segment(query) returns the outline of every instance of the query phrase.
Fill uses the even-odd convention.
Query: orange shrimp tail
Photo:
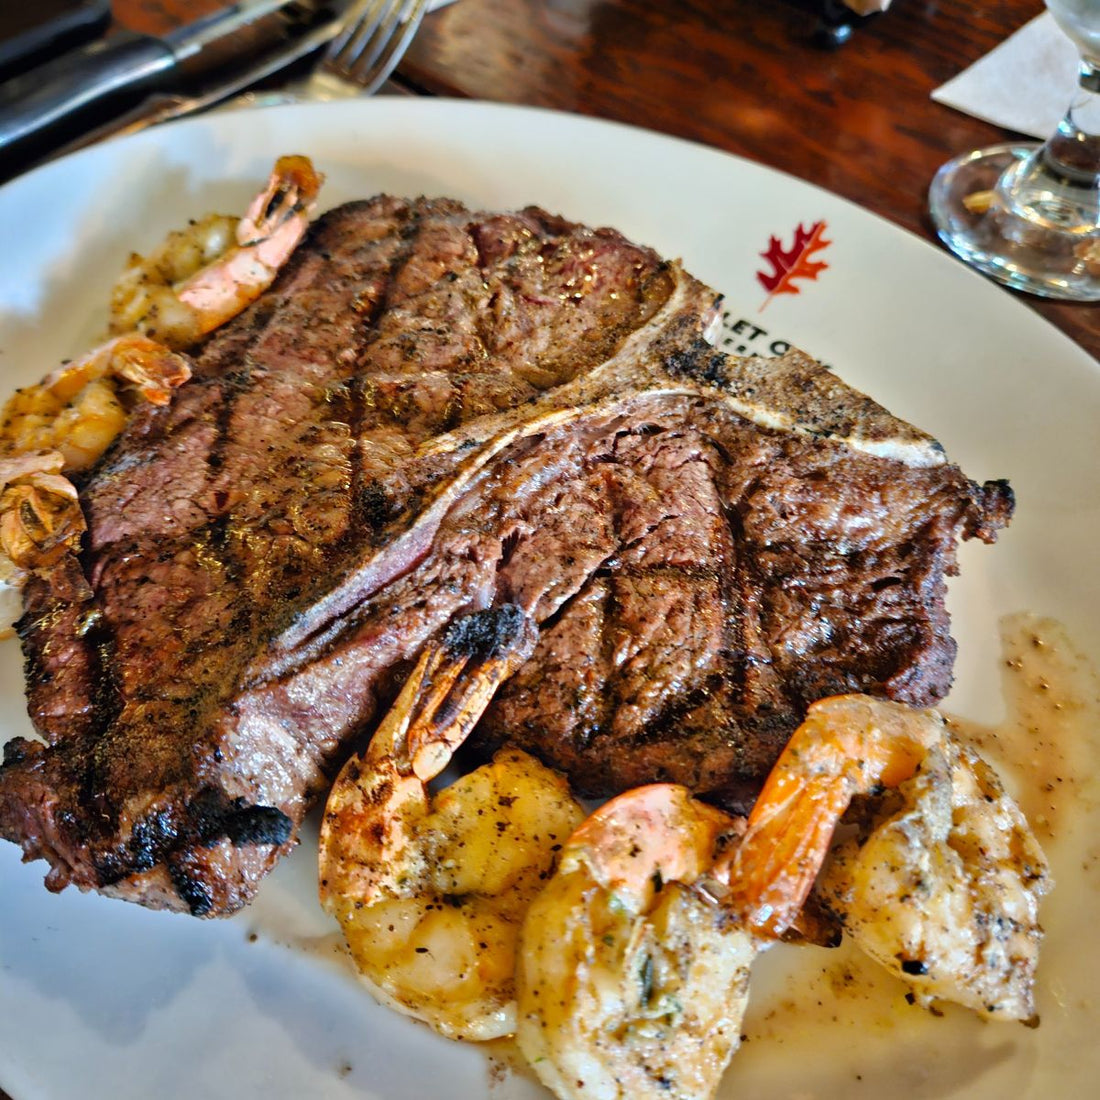
[[[237,246],[177,286],[178,299],[193,311],[197,337],[210,332],[241,312],[269,287],[306,232],[324,176],[316,171],[308,158],[300,156],[286,156],[279,158],[265,187],[253,200],[237,228]]]
[[[925,715],[904,706],[855,695],[829,697],[812,704],[802,725],[795,731],[768,778],[749,818],[745,839],[730,859],[730,891],[725,904],[754,930],[770,936],[780,936],[794,922],[826,857],[835,828],[855,794],[870,792],[877,785],[894,787],[915,773],[930,741],[936,738],[939,727]]]
[[[538,634],[534,622],[514,604],[472,613],[453,621],[438,640],[430,643],[427,652],[431,654],[424,672],[425,688],[407,735],[407,754],[413,771],[422,782],[432,779],[446,767],[456,749],[465,742],[498,688],[532,652]]]
[[[466,656],[455,657],[436,643],[430,643],[422,658],[423,686],[414,704],[414,714],[407,731],[404,755],[411,763],[411,770],[422,783],[434,778],[447,766],[454,752],[465,740],[472,725],[465,727],[460,710],[445,705],[467,663]],[[480,709],[474,719],[480,717]]]
[[[836,825],[851,800],[853,789],[844,775],[822,785],[806,784],[797,787],[787,776],[766,785],[753,812],[744,839],[733,854],[729,893],[723,903],[753,931],[773,937],[781,936],[796,920],[828,851]]]
[[[142,396],[152,404],[165,407],[170,401],[174,390],[190,379],[191,369],[188,360],[159,343],[140,334],[120,336],[113,342],[114,347],[112,368],[118,375],[136,385]]]
[[[270,238],[284,225],[294,219],[300,227],[299,237],[304,230],[305,221],[314,206],[324,180],[323,174],[317,172],[309,158],[298,155],[289,155],[278,158],[263,191],[256,195],[238,226],[238,242],[243,248],[256,244],[256,238]]]
[[[278,158],[274,167],[268,189],[274,191],[277,187],[286,188],[293,188],[296,192],[299,204],[304,206],[312,203],[317,197],[325,178],[323,174],[317,171],[309,157],[301,155],[285,155]]]

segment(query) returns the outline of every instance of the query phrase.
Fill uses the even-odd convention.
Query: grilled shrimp
[[[742,822],[697,800],[683,786],[660,784],[633,790],[603,805],[571,836],[562,853],[558,870],[526,914],[517,968],[518,1044],[542,1082],[562,1098],[700,1100],[711,1096],[740,1042],[740,1024],[747,1002],[750,966],[765,942],[731,921],[707,893],[714,868],[741,831]]]
[[[832,843],[835,828],[854,797],[887,791],[903,805],[878,818],[862,841],[844,842],[822,877],[822,892],[858,945],[918,988],[919,996],[947,998],[1000,1018],[1029,1018],[1040,933],[1035,910],[1049,883],[1045,859],[1021,814],[988,766],[951,736],[939,715],[858,695],[817,701],[777,762],[746,822],[741,823],[696,800],[683,786],[657,785],[626,793],[598,810],[567,842],[557,872],[527,912],[518,963],[518,1043],[543,1083],[568,1100],[667,1097],[706,1100],[736,1049],[754,955],[794,927]]]
[[[889,795],[879,797],[860,833],[834,847],[816,888],[861,949],[909,984],[922,1004],[938,998],[958,1003],[989,1017],[1027,1020],[1034,1015],[1033,989],[1041,937],[1037,906],[1052,884],[1045,857],[1019,808],[1007,794],[992,767],[954,737],[936,714],[903,710],[899,720],[926,727],[933,742],[915,775]],[[876,712],[892,704],[875,703]]]
[[[75,488],[59,489],[61,474],[86,470],[99,459],[122,430],[139,399],[166,406],[174,389],[191,377],[189,361],[172,351],[187,346],[243,309],[267,287],[303,235],[322,179],[305,157],[281,157],[266,186],[241,220],[212,215],[175,234],[147,259],[135,255],[112,293],[111,339],[80,358],[64,364],[37,384],[15,391],[0,414],[0,457],[49,455],[0,496],[0,634],[6,634],[19,609],[15,593],[28,574],[27,561],[33,559],[35,569],[45,569],[45,558],[62,545],[67,551],[58,585],[77,585],[75,551],[85,524],[75,524],[79,508]]]
[[[5,405],[0,424],[0,455],[56,450],[64,455],[66,472],[90,468],[123,428],[139,395],[155,404],[168,404],[172,390],[191,377],[189,362],[172,351],[185,348],[244,309],[265,290],[304,234],[322,178],[305,157],[282,157],[242,220],[212,215],[170,235],[161,247],[145,258],[134,255],[111,295],[111,328],[114,338],[47,376],[41,383],[18,390]]]
[[[264,190],[256,196],[242,219],[213,214],[192,223],[187,229],[170,233],[164,242],[146,257],[133,253],[125,270],[116,283],[111,296],[111,332],[120,333],[136,330],[175,350],[184,349],[240,312],[268,288],[305,233],[323,179],[306,157],[286,156],[278,160]]]
[[[60,473],[65,459],[56,452],[0,458],[0,638],[10,635],[10,625],[20,613],[18,593],[28,574],[38,572],[47,578],[60,597],[71,600],[86,599],[90,592],[75,556],[86,525],[75,487]]]
[[[503,749],[494,759],[432,797],[427,784],[444,769],[481,714],[499,683],[532,651],[534,626],[516,607],[476,613],[454,623],[437,642],[429,644],[362,758],[352,758],[339,775],[324,810],[320,848],[320,894],[322,905],[340,922],[359,973],[378,1001],[426,1022],[446,1037],[484,1041],[512,1033],[515,1026],[514,973],[516,942],[526,908],[554,867],[556,849],[582,820],[584,811],[571,797],[565,780],[519,750]]]
[[[21,611],[19,592],[30,572],[49,573],[51,566],[62,566],[50,579],[54,589],[85,597],[90,593],[75,555],[86,526],[75,486],[62,474],[89,468],[106,450],[127,421],[127,406],[142,397],[156,404],[167,404],[172,389],[191,376],[187,361],[145,337],[132,334],[116,338],[47,376],[40,384],[17,390],[5,405],[0,422],[0,566],[0,637],[8,636]],[[125,389],[116,385],[116,379],[126,383]]]
[[[160,406],[169,403],[171,392],[192,375],[187,360],[145,336],[131,334],[115,338],[49,374],[41,383],[17,390],[5,405],[0,426],[0,453],[17,455],[52,450],[63,455],[65,471],[79,471],[90,467],[104,452],[125,425],[129,409],[140,397]]]
[[[822,890],[858,946],[908,982],[922,998],[943,998],[1002,1019],[1027,1019],[1033,1015],[1033,988],[1041,935],[1037,914],[1039,901],[1051,886],[1047,862],[1021,811],[1009,797],[991,768],[971,749],[958,743],[937,713],[856,695],[834,697],[814,703],[773,769],[750,816],[744,840],[733,853],[726,905],[754,929],[773,933],[788,924],[807,896],[830,846],[835,826],[854,796],[891,791],[891,800],[863,839],[844,842],[822,879]]]

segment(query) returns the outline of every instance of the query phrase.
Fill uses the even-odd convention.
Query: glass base
[[[1100,241],[1094,213],[1081,215],[1075,195],[1049,183],[1038,189],[1028,180],[1039,145],[1031,143],[1007,143],[968,153],[949,161],[937,172],[929,192],[929,210],[939,236],[950,249],[968,263],[1010,287],[1045,297],[1076,301],[1100,301]],[[1080,197],[1095,208],[1096,192]]]

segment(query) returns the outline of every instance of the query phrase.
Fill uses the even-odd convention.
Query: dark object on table
[[[249,56],[266,51],[321,20],[332,23],[331,5],[319,0],[245,0],[168,33],[162,38],[123,31],[53,58],[42,65],[0,84],[0,149],[6,162],[27,161],[42,155],[104,119],[123,112],[151,92],[184,87],[231,65],[244,65]]]
[[[959,537],[992,541],[1012,510],[1005,484],[975,485],[945,459],[937,444],[796,351],[777,360],[728,358],[702,339],[716,306],[715,292],[612,230],[591,230],[545,213],[477,214],[454,202],[382,198],[343,206],[322,217],[271,289],[195,353],[195,373],[167,408],[143,408],[81,489],[89,536],[81,562],[95,594],[77,603],[39,577],[28,582],[22,632],[32,718],[49,745],[14,739],[0,771],[0,834],[53,865],[46,884],[90,888],[148,905],[221,916],[247,904],[346,754],[390,699],[394,676],[456,615],[513,602],[540,625],[536,651],[487,715],[489,737],[517,740],[567,769],[578,787],[606,792],[648,780],[677,779],[732,806],[752,796],[811,699],[861,689],[923,705],[947,691],[955,651],[942,598]]]
[[[72,48],[99,35],[106,29],[111,17],[110,0],[35,0],[29,3],[24,0],[10,0],[0,6],[0,81],[6,80],[61,52]]]
[[[835,48],[847,42],[856,28],[876,17],[877,13],[860,15],[841,0],[819,0],[821,14],[814,38],[817,43],[828,48]]]

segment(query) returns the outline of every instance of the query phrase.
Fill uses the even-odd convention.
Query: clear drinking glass
[[[1047,297],[1081,301],[1100,300],[1100,0],[1045,0],[1049,11],[1080,51],[1079,87],[1058,129],[1044,144],[1007,143],[967,153],[943,165],[932,182],[929,200],[931,215],[941,239],[964,260],[1009,286]]]

